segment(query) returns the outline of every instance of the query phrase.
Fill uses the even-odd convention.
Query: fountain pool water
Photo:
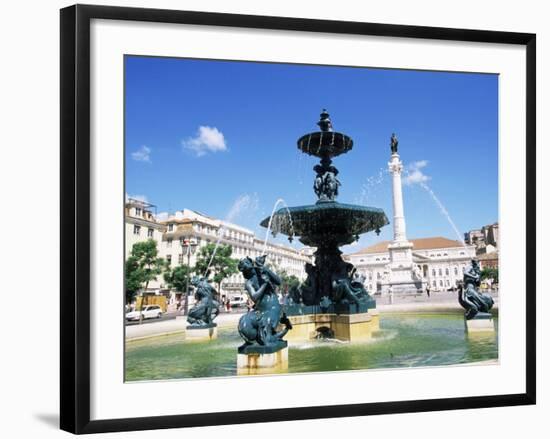
[[[334,341],[315,340],[289,346],[289,369],[284,373],[298,373],[373,369],[442,366],[486,361],[498,359],[498,349],[497,332],[474,338],[468,336],[464,330],[464,315],[458,314],[388,314],[380,317],[380,331],[369,341],[362,343],[338,343]],[[207,343],[185,343],[183,333],[126,343],[126,381],[236,376],[235,350],[242,342],[234,328],[219,328],[218,339]]]

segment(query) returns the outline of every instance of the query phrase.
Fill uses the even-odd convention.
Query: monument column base
[[[495,332],[495,328],[493,318],[490,313],[479,313],[471,319],[465,319],[465,325],[467,333],[481,333],[485,332],[488,333]]]
[[[238,351],[237,358],[237,375],[248,375],[269,374],[285,372],[288,368],[288,349],[286,341],[282,341],[276,346],[241,346]]]
[[[185,339],[188,341],[207,341],[212,340],[217,338],[217,324],[213,324],[208,326],[186,326]]]

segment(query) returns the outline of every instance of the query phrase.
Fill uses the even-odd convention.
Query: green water
[[[498,359],[497,333],[472,337],[466,335],[462,315],[393,315],[380,317],[380,330],[370,341],[358,344],[339,343],[334,341],[313,341],[289,347],[289,373],[408,367],[450,365]],[[242,342],[236,331],[229,329],[219,329],[217,340],[200,343],[186,343],[183,334],[153,338],[126,343],[126,381],[227,376],[236,375],[236,349]]]

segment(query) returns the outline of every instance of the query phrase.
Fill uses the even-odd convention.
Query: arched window
[[[443,287],[443,282],[444,281],[440,280],[440,286]]]
[[[446,267],[445,272],[446,276],[450,275],[449,274],[449,269],[447,268]]]
[[[441,275],[442,277],[442,270],[440,267],[438,271],[440,277]]]
[[[432,276],[434,276],[435,278],[436,274],[436,270],[434,269],[432,269]]]

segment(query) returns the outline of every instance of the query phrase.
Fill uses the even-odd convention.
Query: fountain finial
[[[330,119],[329,114],[326,109],[323,109],[321,114],[320,115],[320,119],[318,123],[317,121],[317,124],[320,128],[322,132],[332,132],[333,130],[332,123]]]

